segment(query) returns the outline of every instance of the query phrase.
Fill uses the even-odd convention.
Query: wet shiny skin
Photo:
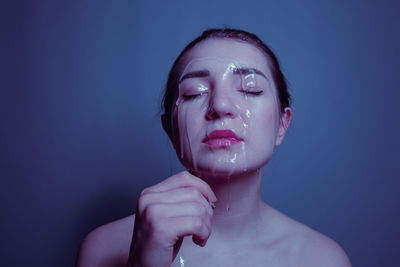
[[[191,99],[178,99],[174,112],[174,143],[178,155],[186,168],[208,183],[217,198],[211,221],[211,233],[204,248],[194,244],[190,236],[185,237],[180,250],[173,261],[171,266],[304,266],[347,267],[351,266],[343,250],[331,239],[293,220],[267,205],[260,198],[261,169],[271,158],[274,148],[280,145],[291,119],[291,110],[286,108],[284,113],[280,114],[275,88],[270,77],[271,73],[265,56],[254,46],[231,40],[211,39],[198,44],[187,54],[182,63],[182,73],[188,70],[207,70],[209,75],[205,77],[189,78],[185,82],[197,82],[197,86],[180,85],[180,98],[186,93],[201,92],[201,95]],[[129,217],[101,227],[92,232],[82,244],[80,266],[121,266],[127,261],[129,253],[129,239],[132,235],[133,225],[133,218]],[[206,136],[216,129],[228,129],[244,140],[236,144],[225,148],[211,148],[202,141]],[[238,66],[257,69],[263,72],[267,78],[265,83],[251,77],[248,84],[245,75],[234,76],[231,70]],[[265,94],[251,96],[243,94],[243,82],[253,90],[259,86]],[[239,82],[233,77],[240,78],[238,87],[231,87]],[[225,66],[233,66],[230,70]]]
[[[269,161],[275,146],[280,144],[281,140],[278,136],[280,124],[279,104],[277,98],[277,93],[268,64],[263,53],[251,45],[227,40],[209,40],[198,45],[189,53],[181,78],[190,75],[179,83],[179,97],[173,113],[173,121],[177,126],[180,137],[178,147],[179,157],[186,168],[197,173],[205,173],[217,176],[228,176],[235,175],[261,168]],[[241,137],[242,141],[218,150],[201,141],[212,131],[229,129]],[[253,72],[240,73],[240,69],[251,70],[258,70],[262,75]]]

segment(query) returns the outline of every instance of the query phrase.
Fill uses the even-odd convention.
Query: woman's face
[[[266,57],[259,49],[252,45],[245,43],[227,39],[209,39],[198,44],[186,54],[181,63],[182,71],[179,80],[179,95],[173,110],[173,123],[175,147],[182,163],[187,169],[199,174],[232,176],[259,169],[268,162],[273,152],[274,147],[280,144],[290,120],[290,110],[286,109],[284,115],[289,112],[289,120],[286,125],[280,118],[280,107],[278,101],[277,93]]]

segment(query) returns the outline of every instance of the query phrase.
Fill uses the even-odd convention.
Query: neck
[[[212,236],[217,236],[222,239],[231,240],[235,239],[239,235],[247,233],[254,233],[254,227],[260,224],[262,203],[260,195],[260,187],[262,174],[261,170],[257,170],[236,176],[226,177],[202,176],[201,178],[207,182],[217,196],[217,201],[215,204],[214,214],[212,220]]]

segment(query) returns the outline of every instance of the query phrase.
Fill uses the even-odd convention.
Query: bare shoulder
[[[297,239],[298,251],[299,266],[312,267],[312,266],[339,267],[351,267],[351,264],[346,254],[339,244],[330,238],[306,226],[299,223],[299,228],[297,234],[293,237]]]
[[[279,224],[279,229],[283,234],[282,242],[287,244],[283,246],[294,261],[296,266],[313,267],[318,267],[322,266],[327,267],[351,267],[351,264],[346,254],[339,244],[330,238],[312,229],[307,226],[288,217],[278,211],[275,210],[271,213],[275,213],[275,224]]]
[[[106,224],[95,229],[87,235],[81,245],[80,252],[79,250],[76,266],[78,267],[93,266],[97,267],[116,266],[126,266],[132,237],[134,222],[134,215],[132,215],[122,219]]]

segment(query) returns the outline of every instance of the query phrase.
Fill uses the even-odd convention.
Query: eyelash
[[[263,94],[263,90],[258,91],[254,91],[240,90],[240,92],[246,95],[256,96],[261,95]],[[182,95],[182,96],[184,100],[191,100],[203,95],[205,93],[199,93],[201,94],[187,95]]]
[[[243,90],[239,91],[246,95],[250,95],[255,96],[261,95],[263,94],[263,90],[257,91],[252,91]]]
[[[200,94],[186,95],[182,95],[183,99],[186,100],[191,100],[203,95],[205,93],[198,93]]]

